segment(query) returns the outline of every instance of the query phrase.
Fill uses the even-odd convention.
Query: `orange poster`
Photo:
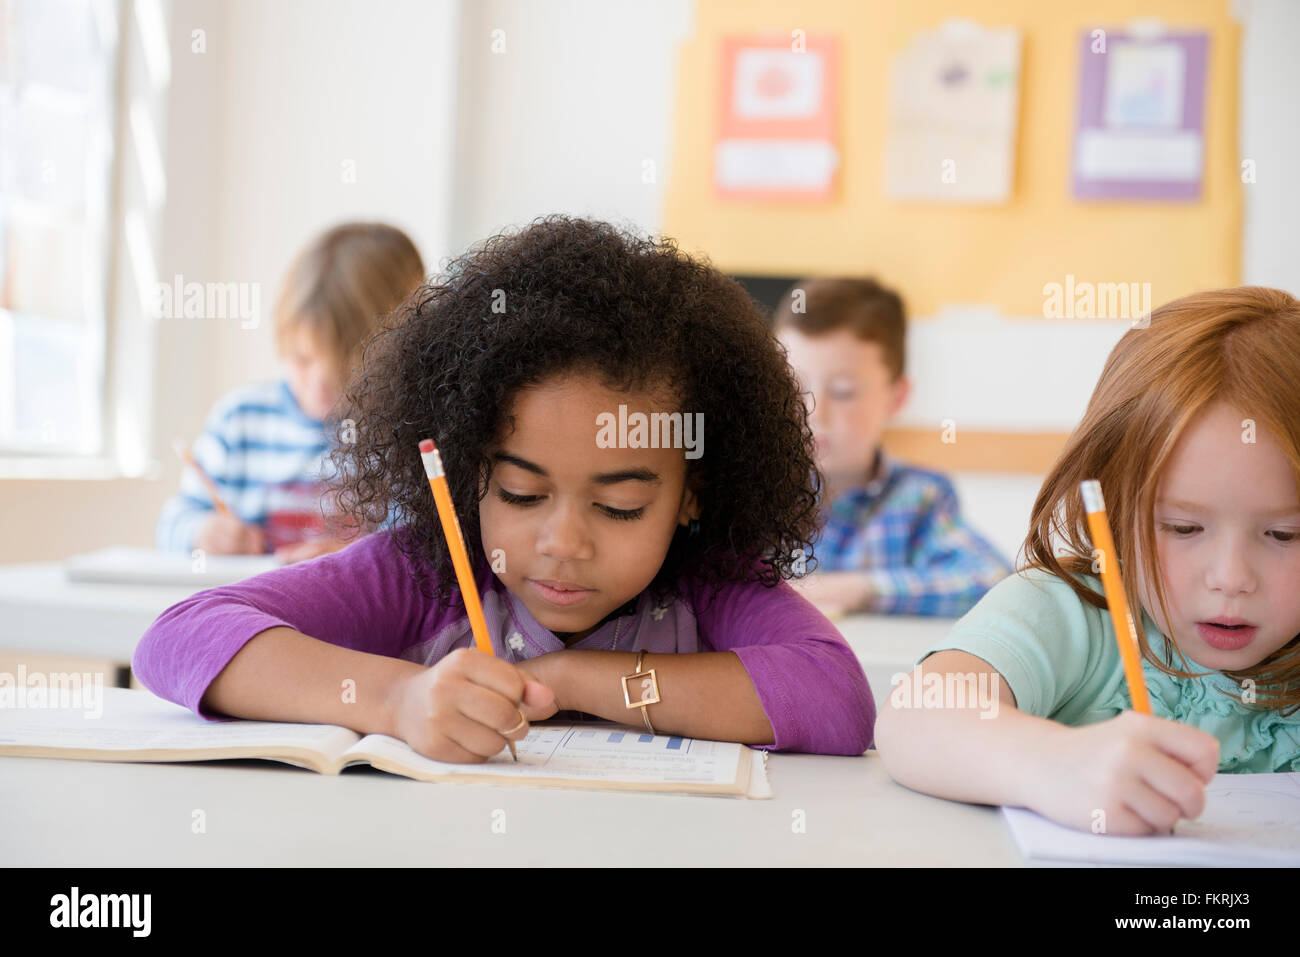
[[[714,183],[720,195],[730,198],[799,199],[829,199],[840,160],[835,130],[836,54],[832,36],[805,37],[797,30],[793,36],[729,37],[722,40],[719,92],[720,117],[714,155]]]

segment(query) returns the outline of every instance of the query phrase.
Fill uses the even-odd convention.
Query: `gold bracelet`
[[[646,652],[643,650],[638,652],[634,667],[634,673],[621,678],[625,702],[627,709],[639,708],[646,726],[652,735],[656,733],[650,722],[647,711],[649,705],[657,703],[661,700],[655,668],[642,672],[642,663]],[[629,681],[639,681],[640,694],[637,701],[633,702],[629,686]]]

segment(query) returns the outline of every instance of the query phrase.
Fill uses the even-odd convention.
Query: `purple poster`
[[[1196,200],[1201,194],[1204,160],[1204,117],[1208,34],[1200,33],[1127,34],[1096,29],[1082,35],[1079,108],[1073,155],[1073,195],[1080,199]]]

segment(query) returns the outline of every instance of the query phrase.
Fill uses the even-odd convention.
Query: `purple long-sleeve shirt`
[[[390,530],[363,537],[345,549],[196,594],[164,611],[143,635],[131,662],[136,676],[152,692],[212,719],[199,705],[209,685],[247,641],[266,629],[283,626],[341,647],[432,665],[454,649],[473,647],[472,629],[462,607],[448,607],[420,593]],[[616,617],[567,648],[659,652],[734,651],[745,667],[776,737],[768,749],[859,755],[873,742],[875,703],[860,663],[834,625],[784,582],[770,589],[758,583],[728,583],[713,597],[711,588],[688,582],[681,598],[656,605],[646,592],[638,597],[634,613]],[[518,662],[567,647],[538,622],[483,562],[477,570],[476,579],[495,655]]]

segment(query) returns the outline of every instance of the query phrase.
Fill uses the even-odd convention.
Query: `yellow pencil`
[[[1141,657],[1136,628],[1127,600],[1100,484],[1097,480],[1088,479],[1081,482],[1080,487],[1094,547],[1099,553],[1101,576],[1134,710],[1149,716],[1152,712],[1140,664]]]
[[[419,442],[419,450],[431,487],[460,588],[464,599],[476,646],[479,651],[494,655],[490,638],[460,525],[452,501],[439,454],[432,439],[425,439]],[[508,738],[507,742],[513,758],[517,761],[516,743]]]
[[[183,461],[193,468],[209,492],[218,511],[226,515],[230,514],[229,508],[222,499],[215,484],[193,457],[190,451],[178,437],[173,440],[173,448]]]

